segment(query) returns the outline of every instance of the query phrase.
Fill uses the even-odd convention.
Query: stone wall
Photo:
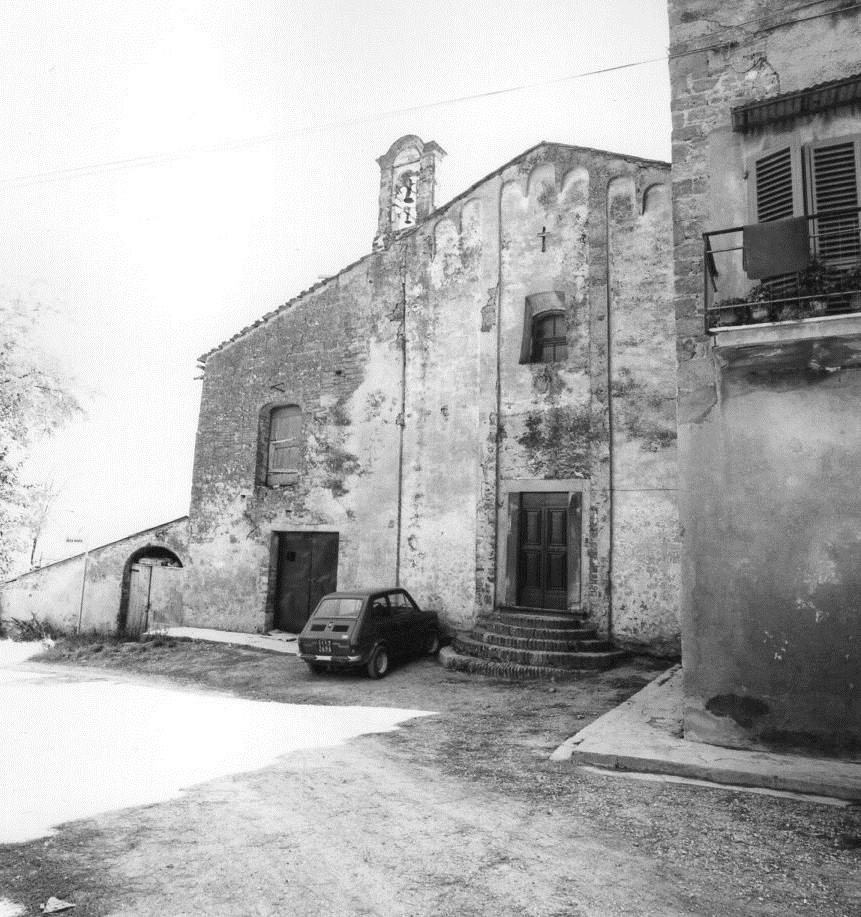
[[[848,596],[857,586],[861,516],[853,496],[859,489],[856,357],[853,338],[861,332],[858,318],[829,319],[792,328],[726,329],[713,336],[704,332],[703,232],[756,221],[748,206],[749,163],[758,152],[789,143],[801,144],[861,133],[858,109],[845,107],[737,133],[732,130],[731,107],[799,90],[858,72],[861,12],[842,2],[780,5],[712,0],[670,0],[679,444],[682,531],[682,606],[686,736],[718,744],[861,752],[861,632]]]
[[[123,601],[127,599],[130,561],[146,554],[148,549],[169,550],[184,566],[186,562],[187,516],[167,524],[140,532],[118,541],[91,550],[86,556],[82,554],[26,573],[0,586],[0,620],[8,621],[13,618],[28,620],[33,616],[59,630],[67,632],[115,632],[118,628]],[[182,615],[177,607],[176,596],[164,591],[155,597],[153,613],[160,624],[182,624]]]

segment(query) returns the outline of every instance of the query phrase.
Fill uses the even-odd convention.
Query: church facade
[[[546,142],[514,159],[444,206],[435,206],[436,171],[445,154],[439,146],[409,134],[382,156],[378,231],[370,254],[260,319],[201,358],[204,378],[189,517],[183,624],[245,631],[296,630],[327,590],[398,584],[407,588],[423,607],[435,608],[450,633],[467,631],[483,616],[502,609],[585,616],[601,634],[623,645],[672,651],[678,644],[678,530],[675,440],[676,388],[669,166],[660,162]]]

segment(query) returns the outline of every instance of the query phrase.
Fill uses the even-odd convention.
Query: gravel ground
[[[64,826],[56,836],[28,844],[0,846],[0,896],[26,903],[33,915],[51,894],[76,902],[76,917],[183,917],[187,915],[410,915],[573,917],[699,915],[833,915],[855,917],[861,913],[861,810],[781,797],[606,774],[547,759],[563,740],[643,686],[665,666],[643,657],[572,683],[514,683],[447,671],[429,659],[401,666],[380,682],[353,675],[312,676],[297,658],[242,648],[162,639],[140,643],[58,644],[44,659],[54,664],[107,667],[130,677],[194,684],[248,698],[295,703],[380,706],[433,710],[437,715],[411,721],[395,732],[359,738],[335,749],[292,753],[266,769],[195,786],[176,801],[131,809]]]

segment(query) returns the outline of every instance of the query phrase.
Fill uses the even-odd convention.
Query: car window
[[[314,613],[314,617],[319,618],[357,618],[361,609],[363,602],[362,598],[323,598]]]
[[[406,594],[401,592],[394,592],[389,594],[389,600],[391,604],[395,609],[404,610],[411,610],[415,608],[415,606]]]
[[[372,617],[379,618],[388,617],[391,613],[388,599],[384,596],[377,596],[372,601],[370,609]]]

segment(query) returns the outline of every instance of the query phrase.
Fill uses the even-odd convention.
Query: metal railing
[[[861,312],[861,207],[821,211],[808,217],[810,255],[808,263],[802,263],[798,272],[786,273],[760,280],[749,277],[745,269],[743,237],[744,226],[703,233],[705,297],[705,329],[707,333],[735,326],[795,321],[824,316]]]

